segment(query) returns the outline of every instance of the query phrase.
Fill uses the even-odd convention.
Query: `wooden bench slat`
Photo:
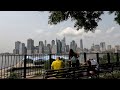
[[[74,68],[76,67],[65,68],[58,70],[48,70],[44,71],[46,72],[44,76],[46,78],[55,77],[64,75],[69,77],[66,78],[70,77],[68,76],[72,77],[70,76],[74,77],[81,76],[79,75],[83,73],[81,72],[87,72],[88,66],[80,66],[82,67],[78,67]],[[91,66],[95,68],[97,66],[95,65],[93,66]]]

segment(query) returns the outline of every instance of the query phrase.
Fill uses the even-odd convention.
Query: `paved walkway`
[[[29,79],[43,79],[43,76],[33,76],[35,77],[26,78]],[[62,78],[51,77],[49,78],[47,79],[65,79],[67,78]]]
[[[34,76],[33,77],[29,77],[26,79],[43,79],[43,76]]]

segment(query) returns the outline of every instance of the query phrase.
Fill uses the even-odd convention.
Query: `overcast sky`
[[[120,26],[114,22],[114,15],[108,15],[106,12],[106,14],[101,16],[103,20],[99,22],[99,26],[97,28],[95,33],[90,32],[86,33],[85,33],[83,29],[78,30],[80,31],[75,30],[74,25],[74,23],[70,20],[63,22],[55,26],[52,26],[48,25],[48,19],[49,13],[47,12],[29,11],[0,11],[0,53],[9,52],[13,52],[13,50],[15,47],[15,41],[20,41],[26,44],[28,38],[32,38],[34,40],[35,44],[35,46],[37,46],[39,41],[42,41],[47,40],[47,43],[51,43],[51,40],[55,40],[57,38],[61,40],[65,34],[67,44],[71,43],[69,42],[73,40],[74,40],[78,43],[78,47],[80,45],[80,41],[81,37],[83,39],[84,47],[86,48],[90,48],[92,44],[93,43],[98,44],[103,41],[105,41],[107,45],[110,44],[113,46],[119,44],[120,44],[120,39],[119,41],[120,35]]]

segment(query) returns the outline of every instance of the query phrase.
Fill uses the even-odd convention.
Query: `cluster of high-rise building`
[[[21,41],[16,41],[15,44],[15,49],[13,51],[14,54],[26,54],[26,50],[27,50],[24,43],[19,42]]]
[[[27,55],[36,54],[51,54],[49,53],[54,54],[68,54],[70,49],[72,49],[76,52],[79,53],[83,52],[90,53],[95,53],[99,52],[97,53],[113,52],[120,52],[120,45],[116,45],[113,49],[111,45],[108,45],[106,46],[105,42],[101,42],[100,44],[95,45],[93,44],[90,49],[84,48],[83,46],[83,42],[81,38],[80,41],[80,46],[78,46],[76,42],[73,39],[70,43],[70,45],[67,45],[66,42],[65,36],[62,40],[56,39],[57,40],[53,40],[52,39],[51,44],[48,44],[46,40],[44,41],[39,41],[38,45],[36,46],[34,46],[34,40],[30,39],[27,40],[27,44],[25,47],[25,44],[19,41],[16,41],[15,44],[15,49],[13,51],[14,54],[29,54]]]
[[[39,42],[38,46],[34,46],[34,40],[30,39],[27,40],[27,44],[25,47],[25,44],[19,41],[16,41],[15,44],[15,49],[13,51],[14,54],[29,54],[27,55],[36,54],[44,54],[42,53],[47,54],[51,54],[49,53],[54,54],[68,54],[70,49],[74,49],[73,50],[78,52],[79,54],[83,49],[83,44],[81,39],[80,42],[80,47],[81,48],[77,47],[77,43],[73,40],[69,43],[71,44],[69,45],[66,44],[66,41],[65,36],[62,40],[56,39],[57,40],[53,40],[52,39],[51,44],[47,44],[47,43],[46,39],[45,41],[39,41]]]
[[[113,47],[110,45],[106,45],[105,42],[102,42],[98,45],[99,44],[95,45],[94,44],[92,45],[90,50],[87,51],[90,52],[94,52],[97,53],[95,52],[102,53],[110,52],[113,53],[119,53],[120,51],[120,45],[115,45],[115,47]]]

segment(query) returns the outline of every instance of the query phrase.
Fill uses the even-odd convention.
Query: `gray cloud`
[[[112,27],[105,32],[108,33],[108,34],[113,32],[115,28],[116,27]]]

